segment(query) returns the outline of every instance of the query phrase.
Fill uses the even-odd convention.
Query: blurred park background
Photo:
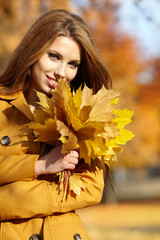
[[[121,89],[120,106],[135,111],[133,121],[128,127],[136,136],[123,148],[123,152],[118,155],[118,162],[111,163],[110,177],[105,188],[102,201],[100,205],[83,209],[78,211],[90,235],[92,240],[160,240],[160,123],[159,125],[160,117],[160,17],[159,13],[160,5],[160,0],[128,0],[124,1],[120,0],[0,0],[0,72],[2,72],[12,52],[19,43],[25,33],[35,20],[42,14],[52,9],[63,8],[78,14],[85,20],[91,30],[96,42],[98,49],[103,60],[107,66],[113,80],[113,88],[117,88]]]

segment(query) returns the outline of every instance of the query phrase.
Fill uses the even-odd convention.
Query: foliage
[[[52,92],[52,97],[50,98],[43,94],[36,92],[40,100],[39,104],[41,108],[36,110],[34,116],[34,122],[29,123],[29,128],[35,131],[38,141],[46,142],[54,146],[60,142],[62,142],[62,154],[66,154],[75,149],[79,149],[80,158],[83,158],[86,163],[91,164],[91,160],[98,158],[108,165],[110,160],[116,160],[116,151],[119,151],[123,149],[118,145],[125,145],[127,141],[133,138],[133,133],[123,127],[127,124],[130,123],[133,112],[126,109],[121,110],[116,108],[119,96],[119,90],[107,90],[104,86],[95,94],[93,94],[91,89],[84,85],[83,92],[80,88],[73,94],[69,85],[65,81],[60,80],[57,87]],[[70,189],[74,191],[75,194],[79,194],[81,188],[83,188],[83,183],[78,176],[75,175],[70,177]],[[66,178],[68,183],[68,175]]]
[[[92,90],[85,86],[82,92],[80,87],[73,96],[69,85],[61,80],[55,90],[52,91],[52,97],[50,98],[41,93],[37,93],[40,101],[41,108],[35,111],[35,118],[34,122],[30,123],[28,127],[39,133],[38,134],[38,141],[48,142],[54,145],[56,141],[60,140],[63,144],[62,150],[62,154],[65,154],[77,148],[79,149],[80,157],[85,159],[86,163],[90,163],[92,159],[98,158],[106,163],[109,163],[107,161],[115,159],[115,151],[121,150],[120,144],[125,145],[127,141],[131,139],[134,135],[128,130],[123,128],[126,124],[130,123],[133,112],[126,109],[121,110],[116,108],[119,95],[119,90],[108,90],[103,86],[96,94],[92,94]]]

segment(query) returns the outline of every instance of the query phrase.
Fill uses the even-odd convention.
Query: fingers
[[[53,148],[50,152],[45,155],[41,156],[37,161],[35,165],[35,172],[38,177],[38,175],[47,174],[52,174],[68,169],[68,170],[72,170],[75,169],[75,168],[78,163],[79,159],[79,155],[78,151],[74,150],[64,156],[61,152],[62,147],[60,146],[57,147]]]
[[[76,166],[76,164],[64,161],[65,162],[61,162],[61,168],[60,166],[62,172],[63,169],[64,170],[68,169],[69,170],[74,170]]]
[[[62,163],[62,167],[65,169],[75,169],[76,165],[78,164],[79,158],[79,153],[76,151],[71,151],[70,153],[66,154],[63,158],[61,162]]]
[[[44,160],[46,161],[45,168],[45,174],[55,173],[68,169],[68,170],[72,170],[75,169],[75,168],[78,163],[79,159],[79,155],[78,151],[74,150],[69,153],[65,155],[64,156],[61,152],[62,146],[58,146],[54,148],[46,155],[45,154],[46,159]],[[44,159],[44,156],[43,157]]]
[[[77,159],[78,161],[79,157],[79,153],[76,151],[74,150],[64,156],[67,158],[70,158],[72,160]]]

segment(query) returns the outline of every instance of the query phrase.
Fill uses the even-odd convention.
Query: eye
[[[79,67],[79,63],[75,62],[70,62],[69,65],[73,68],[78,68]]]
[[[59,56],[56,54],[52,52],[48,52],[48,54],[49,58],[59,60]]]

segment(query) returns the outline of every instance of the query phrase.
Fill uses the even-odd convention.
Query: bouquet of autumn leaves
[[[95,94],[93,94],[92,90],[86,86],[81,91],[81,87],[73,94],[69,85],[60,79],[57,87],[53,90],[51,98],[49,98],[44,94],[37,92],[39,100],[40,109],[37,109],[34,114],[34,122],[29,123],[29,128],[33,130],[37,136],[37,140],[48,143],[55,146],[60,142],[62,143],[62,154],[66,154],[75,149],[79,149],[80,158],[83,158],[86,163],[91,164],[91,160],[97,158],[106,164],[113,160],[116,160],[116,152],[123,149],[119,146],[124,144],[134,136],[132,132],[123,128],[126,124],[130,123],[133,112],[126,109],[121,110],[116,108],[120,94],[118,90],[107,90],[104,86]],[[81,189],[86,187],[79,175],[74,174],[70,171],[66,170],[59,174],[60,187],[64,186],[64,193],[63,200],[67,193],[72,191],[76,194],[80,195]]]

